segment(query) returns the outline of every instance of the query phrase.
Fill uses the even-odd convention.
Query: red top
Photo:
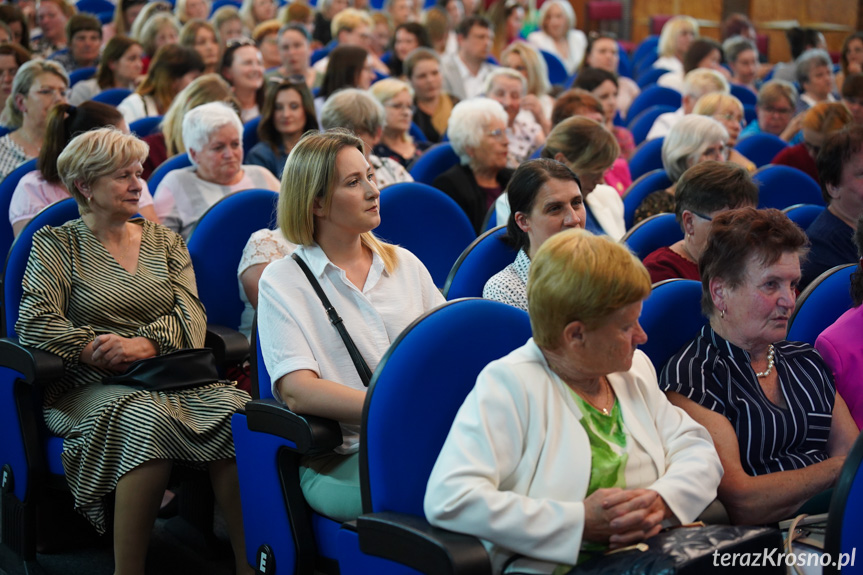
[[[656,250],[644,258],[643,263],[649,272],[652,284],[669,279],[675,279],[679,278],[700,281],[700,276],[697,264],[681,256],[667,247],[663,247]]]
[[[816,164],[806,148],[804,142],[796,145],[788,147],[778,153],[773,159],[771,164],[784,165],[795,168],[804,172],[812,177],[815,181],[820,183]]]

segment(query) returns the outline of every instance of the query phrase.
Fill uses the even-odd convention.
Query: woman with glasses
[[[719,214],[730,209],[745,207],[756,207],[758,202],[758,188],[744,168],[728,162],[706,161],[689,168],[680,178],[675,193],[675,216],[684,234],[684,238],[669,246],[660,248],[651,253],[643,260],[653,283],[675,278],[679,278],[700,281],[698,262],[705,247],[713,218]]]
[[[270,82],[260,122],[257,129],[260,141],[251,148],[246,157],[245,163],[264,167],[271,171],[277,178],[281,179],[285,164],[291,151],[303,135],[318,128],[318,121],[315,113],[313,99],[305,83],[287,80],[278,82],[273,77]]]
[[[728,160],[728,132],[718,120],[705,116],[691,114],[685,116],[674,125],[662,144],[662,158],[663,166],[672,184],[669,188],[653,192],[646,197],[635,211],[633,220],[634,224],[658,213],[673,213],[675,209],[675,194],[677,182],[686,170],[695,165],[705,161],[711,160],[724,162]]]
[[[21,164],[39,155],[42,145],[49,112],[56,105],[66,103],[69,83],[67,74],[59,63],[37,59],[26,63],[20,67],[13,81],[11,95],[7,98],[3,118],[3,124],[15,130],[0,138],[0,181]]]
[[[792,84],[783,80],[774,79],[762,85],[758,93],[756,108],[757,117],[756,121],[748,123],[741,132],[741,139],[756,133],[765,132],[775,135],[787,142],[794,144],[798,143],[803,136],[799,133],[804,114],[795,114],[797,103],[797,91]]]
[[[820,182],[816,160],[819,152],[826,138],[831,134],[840,131],[853,122],[853,116],[847,107],[840,102],[830,103],[822,102],[807,110],[804,115],[801,127],[802,139],[801,143],[788,147],[778,153],[771,162],[772,164],[785,165],[801,170],[813,178],[816,182]]]
[[[428,142],[415,142],[409,133],[414,111],[413,99],[414,93],[410,85],[400,80],[390,78],[379,81],[371,86],[370,92],[383,106],[386,112],[383,131],[380,141],[374,148],[373,152],[376,156],[390,158],[398,162],[406,168],[429,147]]]
[[[745,123],[743,105],[734,95],[719,93],[712,93],[701,97],[697,102],[693,110],[693,114],[708,116],[718,121],[725,127],[729,137],[726,143],[728,150],[728,160],[745,168],[751,173],[757,169],[756,165],[736,150],[734,148],[738,140],[742,127]]]

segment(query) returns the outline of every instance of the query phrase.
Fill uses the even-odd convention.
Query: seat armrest
[[[52,353],[21,345],[16,339],[2,338],[0,342],[0,365],[21,373],[25,382],[34,385],[42,385],[60,379],[64,373],[64,367],[62,358]]]
[[[213,324],[208,323],[205,341],[205,347],[211,348],[218,364],[222,366],[230,364],[238,364],[248,357],[249,353],[249,343],[245,336],[237,331],[221,325]]]
[[[305,455],[312,455],[329,452],[342,444],[343,440],[340,426],[337,421],[321,417],[296,414],[274,399],[264,399],[248,402],[245,407],[245,412],[250,430],[269,434],[284,438],[294,443],[296,452]]]
[[[400,513],[383,512],[362,515],[356,520],[360,549],[363,553],[391,560],[427,574],[464,575],[491,575],[491,565],[487,550],[478,538],[431,526],[423,517]]]

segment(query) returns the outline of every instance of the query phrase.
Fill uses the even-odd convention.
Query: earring
[[[723,309],[724,310],[720,310],[720,318],[723,319],[725,318],[725,310]]]

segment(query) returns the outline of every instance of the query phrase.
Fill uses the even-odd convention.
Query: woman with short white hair
[[[663,166],[672,184],[669,188],[651,193],[644,199],[634,213],[633,224],[659,213],[673,213],[675,206],[674,196],[677,182],[688,168],[707,160],[728,161],[728,132],[718,121],[710,117],[691,114],[685,116],[676,124],[665,138],[662,148],[662,158]]]
[[[584,57],[587,45],[587,39],[584,33],[576,28],[576,16],[570,3],[564,0],[547,0],[540,9],[539,14],[540,30],[530,33],[527,40],[539,49],[552,53],[562,60],[569,74],[573,74],[580,65]]]
[[[225,196],[244,190],[261,188],[279,191],[279,182],[268,170],[259,166],[243,165],[242,126],[238,114],[224,102],[212,102],[193,109],[185,115],[182,126],[183,140],[193,166],[172,171],[166,175],[156,190],[155,208],[161,222],[187,239],[194,229],[201,216],[214,204]]]
[[[507,166],[508,147],[507,126],[508,116],[502,105],[496,101],[488,98],[475,98],[461,102],[454,107],[449,120],[447,132],[451,145],[460,159],[460,164],[449,169],[435,179],[433,185],[451,197],[462,207],[479,234],[486,214],[490,207],[506,187],[513,173]]]
[[[517,71],[511,68],[495,68],[486,78],[484,92],[485,96],[498,102],[502,105],[507,114],[508,118],[506,130],[509,143],[507,167],[515,169],[523,162],[531,157],[533,153],[541,148],[545,141],[545,133],[541,124],[530,112],[522,109],[522,102],[527,94],[527,80]],[[536,110],[540,115],[540,120],[547,124],[541,110]]]

